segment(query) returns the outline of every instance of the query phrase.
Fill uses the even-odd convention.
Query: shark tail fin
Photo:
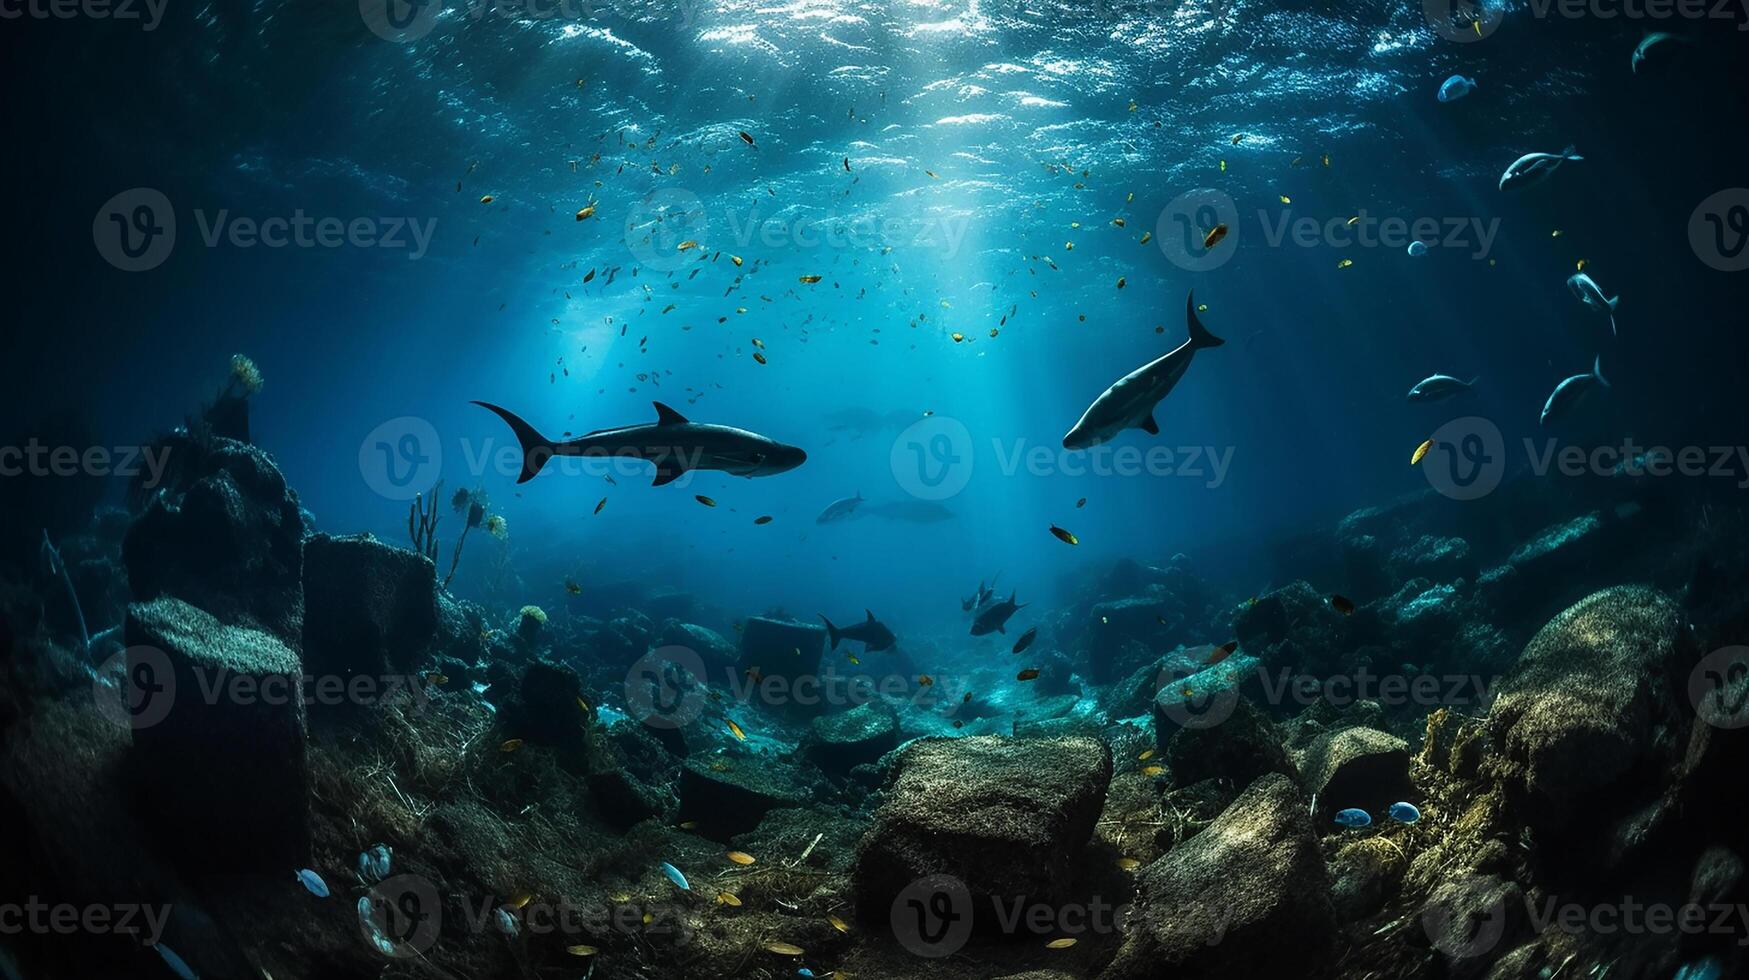
[[[1226,341],[1210,333],[1201,322],[1197,314],[1193,291],[1187,299],[1186,315],[1189,338],[1193,349],[1222,346]]]
[[[823,614],[819,614],[828,632],[830,650],[835,650],[841,640],[841,634],[837,627],[828,619]]]
[[[1612,312],[1616,309],[1619,303],[1620,297],[1619,295],[1616,297],[1606,299],[1606,302],[1609,308]]]
[[[1608,389],[1613,386],[1603,373],[1601,363],[1601,353],[1594,359],[1593,375],[1601,385]]]
[[[1466,384],[1467,387],[1472,387],[1478,382],[1480,377],[1479,375],[1474,375]]]
[[[481,401],[472,402],[495,413],[509,425],[520,444],[523,455],[522,470],[517,482],[524,483],[532,479],[556,453],[554,444],[517,415],[501,407]]]
[[[1562,152],[1561,156],[1567,160],[1578,161],[1583,161],[1584,157],[1580,155],[1576,152],[1576,146],[1569,144]]]

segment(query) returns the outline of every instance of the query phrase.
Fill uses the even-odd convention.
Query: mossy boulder
[[[1355,726],[1324,734],[1299,753],[1297,758],[1307,791],[1315,795],[1320,820],[1348,807],[1366,810],[1377,818],[1395,802],[1403,800],[1415,791],[1409,777],[1409,747],[1406,741],[1374,728]]]
[[[972,901],[974,929],[996,929],[992,901],[1058,904],[1073,899],[1079,860],[1102,810],[1113,767],[1112,752],[1103,741],[1085,737],[1035,739],[992,736],[920,739],[898,750],[890,762],[891,786],[858,850],[853,877],[856,912],[865,922],[887,924],[894,899],[915,880],[943,874],[962,881]]]
[[[714,757],[710,758],[690,758],[681,766],[679,789],[680,804],[677,820],[696,822],[696,833],[721,842],[754,829],[768,813],[775,809],[799,807],[806,802],[807,796],[795,774],[784,764],[762,757]]]
[[[438,642],[440,621],[435,568],[430,559],[407,549],[393,547],[367,534],[345,537],[316,533],[305,545],[304,587],[306,602],[303,639],[306,663],[313,674],[341,677],[412,672]]]
[[[1173,786],[1182,787],[1210,778],[1229,780],[1236,793],[1267,773],[1276,772],[1298,779],[1297,770],[1269,719],[1247,699],[1241,697],[1234,705],[1231,715],[1220,723],[1203,727],[1178,728],[1165,743],[1161,758],[1170,770]]]
[[[168,597],[130,606],[123,630],[128,648],[128,677],[141,693],[132,720],[134,747],[128,761],[143,803],[142,813],[184,869],[200,873],[257,872],[280,874],[308,862],[311,842],[305,692],[298,656],[268,632],[226,625],[184,601]]]
[[[801,744],[801,752],[824,771],[837,775],[847,775],[854,766],[874,763],[899,744],[899,720],[893,710],[881,702],[868,702],[845,712],[817,717],[810,722],[810,731]]]
[[[1330,884],[1302,795],[1287,775],[1271,774],[1258,779],[1208,827],[1141,870],[1136,877],[1137,895],[1120,952],[1101,975],[1102,980],[1147,980],[1167,976],[1189,980],[1300,976],[1329,949],[1337,927],[1330,895]]]

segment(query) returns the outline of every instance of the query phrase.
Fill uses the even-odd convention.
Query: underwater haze
[[[0,876],[0,976],[1048,976],[1744,976],[1749,925],[1613,936],[1591,914],[1626,895],[1681,908],[1749,909],[1736,769],[1749,653],[1749,341],[1749,10],[1739,3],[1170,0],[720,0],[241,2],[1,0],[11,235],[0,444],[0,806],[35,858]],[[218,667],[230,678],[395,679],[395,693],[271,707],[196,682]],[[34,899],[80,908],[167,910],[154,934],[2,928]],[[1574,930],[1516,916],[1485,944],[1453,925],[1546,894],[1583,911]],[[893,681],[892,691],[821,706],[744,687],[849,675]],[[628,924],[538,930],[541,907],[636,909]],[[410,874],[445,917],[426,932],[382,889]],[[1042,908],[1043,928],[989,910]],[[142,722],[169,681],[178,706]]]

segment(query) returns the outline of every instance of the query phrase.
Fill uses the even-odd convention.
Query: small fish
[[[690,885],[682,872],[670,863],[662,862],[659,867],[663,874],[678,887],[685,891],[690,891]]]
[[[717,898],[718,904],[733,907],[739,907],[743,904],[739,897],[727,891],[719,891]]]
[[[392,859],[392,849],[384,844],[377,844],[361,853],[357,860],[357,867],[360,878],[368,882],[379,882],[389,876]]]
[[[484,204],[491,204],[495,199],[493,195],[488,194],[481,197],[479,203]]]
[[[747,737],[745,732],[736,722],[731,719],[724,719],[729,732],[739,741],[746,741]]]
[[[601,513],[607,502],[607,498],[603,496],[594,509],[593,514],[597,515]]]
[[[1075,505],[1076,509],[1083,509],[1087,502],[1087,498],[1083,497],[1078,499]]]
[[[714,499],[704,495],[695,495],[695,500],[704,506],[713,508],[717,506],[717,503]]]
[[[1356,608],[1352,600],[1340,594],[1330,594],[1329,603],[1334,610],[1345,616],[1352,615]]]
[[[581,222],[593,216],[596,209],[596,205],[592,203],[580,209],[575,214],[575,220]]]
[[[798,281],[803,284],[814,284],[820,282],[823,276],[818,275],[803,275],[798,277]]]
[[[1473,92],[1477,86],[1475,79],[1455,74],[1446,79],[1440,86],[1437,93],[1438,102],[1445,103],[1453,102],[1465,97]]]
[[[1225,223],[1220,223],[1206,233],[1203,243],[1205,250],[1211,249],[1227,236],[1229,229]]]
[[[1078,940],[1075,938],[1061,938],[1050,941],[1046,944],[1046,948],[1055,950],[1071,948],[1077,944]]]
[[[964,334],[960,332],[955,332],[951,334],[951,339],[956,343],[964,342]]]
[[[1468,383],[1452,376],[1441,374],[1434,374],[1418,382],[1410,391],[1407,397],[1409,401],[1422,402],[1431,402],[1440,400],[1470,391],[1478,378],[1472,378]]]
[[[1072,533],[1067,530],[1056,525],[1052,524],[1049,529],[1052,534],[1063,542],[1073,546],[1079,544],[1078,538]]]
[[[764,946],[765,950],[777,955],[794,957],[804,955],[804,950],[800,947],[789,943],[779,942],[771,942]]]
[[[1157,764],[1143,767],[1140,771],[1143,776],[1152,777],[1160,775],[1165,772],[1165,768]]]
[[[1429,246],[1427,242],[1421,240],[1417,240],[1410,243],[1407,247],[1407,254],[1411,257],[1423,257],[1429,252]]]
[[[1560,382],[1549,396],[1541,413],[1540,424],[1545,425],[1564,418],[1593,387],[1609,388],[1610,384],[1601,371],[1601,355],[1594,360],[1594,367],[1590,373],[1571,376]]]
[[[689,239],[678,244],[676,248],[677,252],[683,252],[698,248],[700,247],[698,241]],[[669,309],[674,308],[671,305]]]
[[[1343,258],[1345,259],[1340,260],[1336,268],[1340,270],[1346,269],[1351,267],[1355,264],[1352,259]]]
[[[738,132],[738,135],[746,144],[751,146],[755,145],[754,137],[744,131]]]
[[[1286,205],[1291,205],[1293,200],[1287,195],[1279,195],[1278,198],[1281,204]]]
[[[918,677],[919,685],[925,687],[933,686],[935,680],[929,675],[923,674]]]
[[[520,893],[505,904],[505,907],[514,910],[519,911],[525,908],[532,902],[533,898],[532,893]]]
[[[765,355],[761,352],[755,351],[751,357],[760,365],[766,365],[768,361]]]
[[[1015,654],[1019,654],[1029,647],[1035,641],[1037,634],[1037,626],[1029,628],[1017,638],[1011,652]]]
[[[756,858],[749,854],[739,851],[732,851],[727,853],[727,858],[733,863],[744,866],[749,866],[756,863]]]
[[[851,930],[850,926],[841,918],[834,915],[828,915],[827,920],[838,932],[845,934],[849,934]]]
[[[1415,823],[1421,819],[1421,814],[1418,808],[1408,802],[1398,802],[1391,805],[1388,811],[1390,817],[1400,823],[1409,824]]]
[[[1230,144],[1235,146],[1240,144],[1245,137],[1245,133],[1236,133],[1230,139]]]
[[[449,677],[441,672],[431,672],[426,675],[427,682],[435,686],[443,686],[449,682]]]
[[[1367,811],[1356,808],[1349,808],[1342,810],[1335,814],[1334,821],[1337,825],[1348,828],[1363,828],[1369,826],[1373,820]]]
[[[583,591],[582,586],[573,580],[568,579],[565,583],[565,589],[568,595],[580,595]]]
[[[1151,748],[1144,751],[1137,756],[1137,761],[1147,761],[1155,756],[1157,749]]]
[[[1037,679],[1040,675],[1040,671],[1035,668],[1026,668],[1017,673],[1016,680],[1023,682]]]
[[[1430,438],[1426,440],[1422,443],[1413,451],[1410,464],[1412,466],[1419,464],[1434,445],[1434,440]]]
[[[1116,860],[1116,867],[1120,870],[1128,871],[1133,870],[1141,866],[1141,862],[1137,859],[1126,857]]]
[[[599,951],[597,948],[589,945],[578,944],[566,947],[566,952],[570,955],[580,957],[588,957],[596,955]]]
[[[1236,640],[1234,640],[1215,648],[1205,662],[1205,666],[1211,666],[1219,663],[1236,651],[1239,645]]]
[[[1530,153],[1520,157],[1507,167],[1500,177],[1499,190],[1504,191],[1537,184],[1546,179],[1564,163],[1570,161],[1584,161],[1581,157],[1570,144],[1560,154],[1542,153]]]
[[[1224,173],[1227,169],[1227,162],[1224,158],[1219,161],[1219,168],[1220,172]]]
[[[508,937],[513,938],[520,932],[520,925],[510,911],[505,908],[501,907],[495,910],[494,920],[499,930]]]
[[[307,868],[296,871],[294,877],[300,883],[312,894],[320,898],[326,898],[330,896],[329,888],[321,876],[313,870]]]
[[[754,525],[765,525],[770,523],[775,519],[770,515],[762,515],[754,519]]]

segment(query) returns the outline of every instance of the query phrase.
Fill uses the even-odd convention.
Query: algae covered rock
[[[1491,740],[1500,752],[1495,772],[1518,814],[1535,830],[1555,830],[1578,824],[1597,825],[1659,800],[1678,768],[1695,717],[1682,695],[1692,657],[1691,641],[1678,607],[1664,595],[1648,588],[1624,586],[1593,593],[1554,618],[1527,645],[1516,666],[1500,684],[1489,722]]]
[[[266,632],[226,625],[182,600],[167,597],[130,606],[124,628],[128,652],[128,677],[137,690],[130,761],[147,820],[185,867],[205,872],[286,872],[307,862],[311,842],[304,691],[300,663],[294,651]]]
[[[1235,790],[1242,790],[1257,778],[1274,771],[1297,778],[1297,771],[1272,724],[1248,699],[1240,698],[1235,704],[1231,715],[1217,725],[1179,728],[1166,742],[1163,749],[1163,761],[1170,769],[1174,787],[1182,787],[1210,778],[1229,780]]]
[[[189,602],[223,623],[264,630],[295,647],[301,640],[305,604],[303,586],[303,521],[297,498],[268,454],[248,444],[216,437],[199,444],[184,439],[173,454],[175,482],[156,493],[129,529],[123,543],[123,559],[134,599],[145,600],[167,595]]]
[[[1404,799],[1414,792],[1408,776],[1409,747],[1406,741],[1374,728],[1355,725],[1322,735],[1299,753],[1298,761],[1308,791],[1315,795],[1320,818],[1348,808],[1362,808],[1377,817],[1393,803]]]
[[[1101,976],[1102,980],[1133,980],[1169,976],[1186,980],[1300,976],[1329,949],[1336,927],[1328,877],[1314,836],[1305,799],[1287,776],[1273,773],[1258,780],[1206,828],[1137,873],[1137,901],[1126,924],[1125,944]]]
[[[657,646],[676,646],[688,648],[695,652],[708,667],[715,668],[733,667],[741,655],[732,643],[714,630],[675,619],[668,619],[662,625],[656,641]]]
[[[712,839],[726,841],[732,836],[753,830],[769,812],[775,809],[800,807],[808,797],[786,765],[764,758],[729,757],[706,760],[690,758],[681,766],[679,787],[680,805],[677,820],[697,822],[696,833]]]
[[[1074,871],[1103,806],[1114,763],[1108,745],[1087,736],[1046,739],[976,736],[953,739],[922,739],[899,749],[890,763],[894,781],[858,847],[853,879],[857,915],[869,922],[887,923],[895,899],[917,880],[944,874],[963,884],[972,904],[974,928],[995,928],[993,902],[1060,903],[1073,897]]]
[[[435,568],[431,560],[412,551],[388,545],[367,534],[345,537],[316,534],[305,545],[305,614],[303,642],[306,663],[313,674],[349,677],[358,674],[378,676],[412,671],[438,638],[439,614]]]
[[[891,708],[880,702],[868,702],[845,712],[814,718],[810,724],[810,732],[801,745],[801,752],[824,771],[840,775],[847,774],[855,766],[874,763],[899,744],[899,726],[897,716]]]

